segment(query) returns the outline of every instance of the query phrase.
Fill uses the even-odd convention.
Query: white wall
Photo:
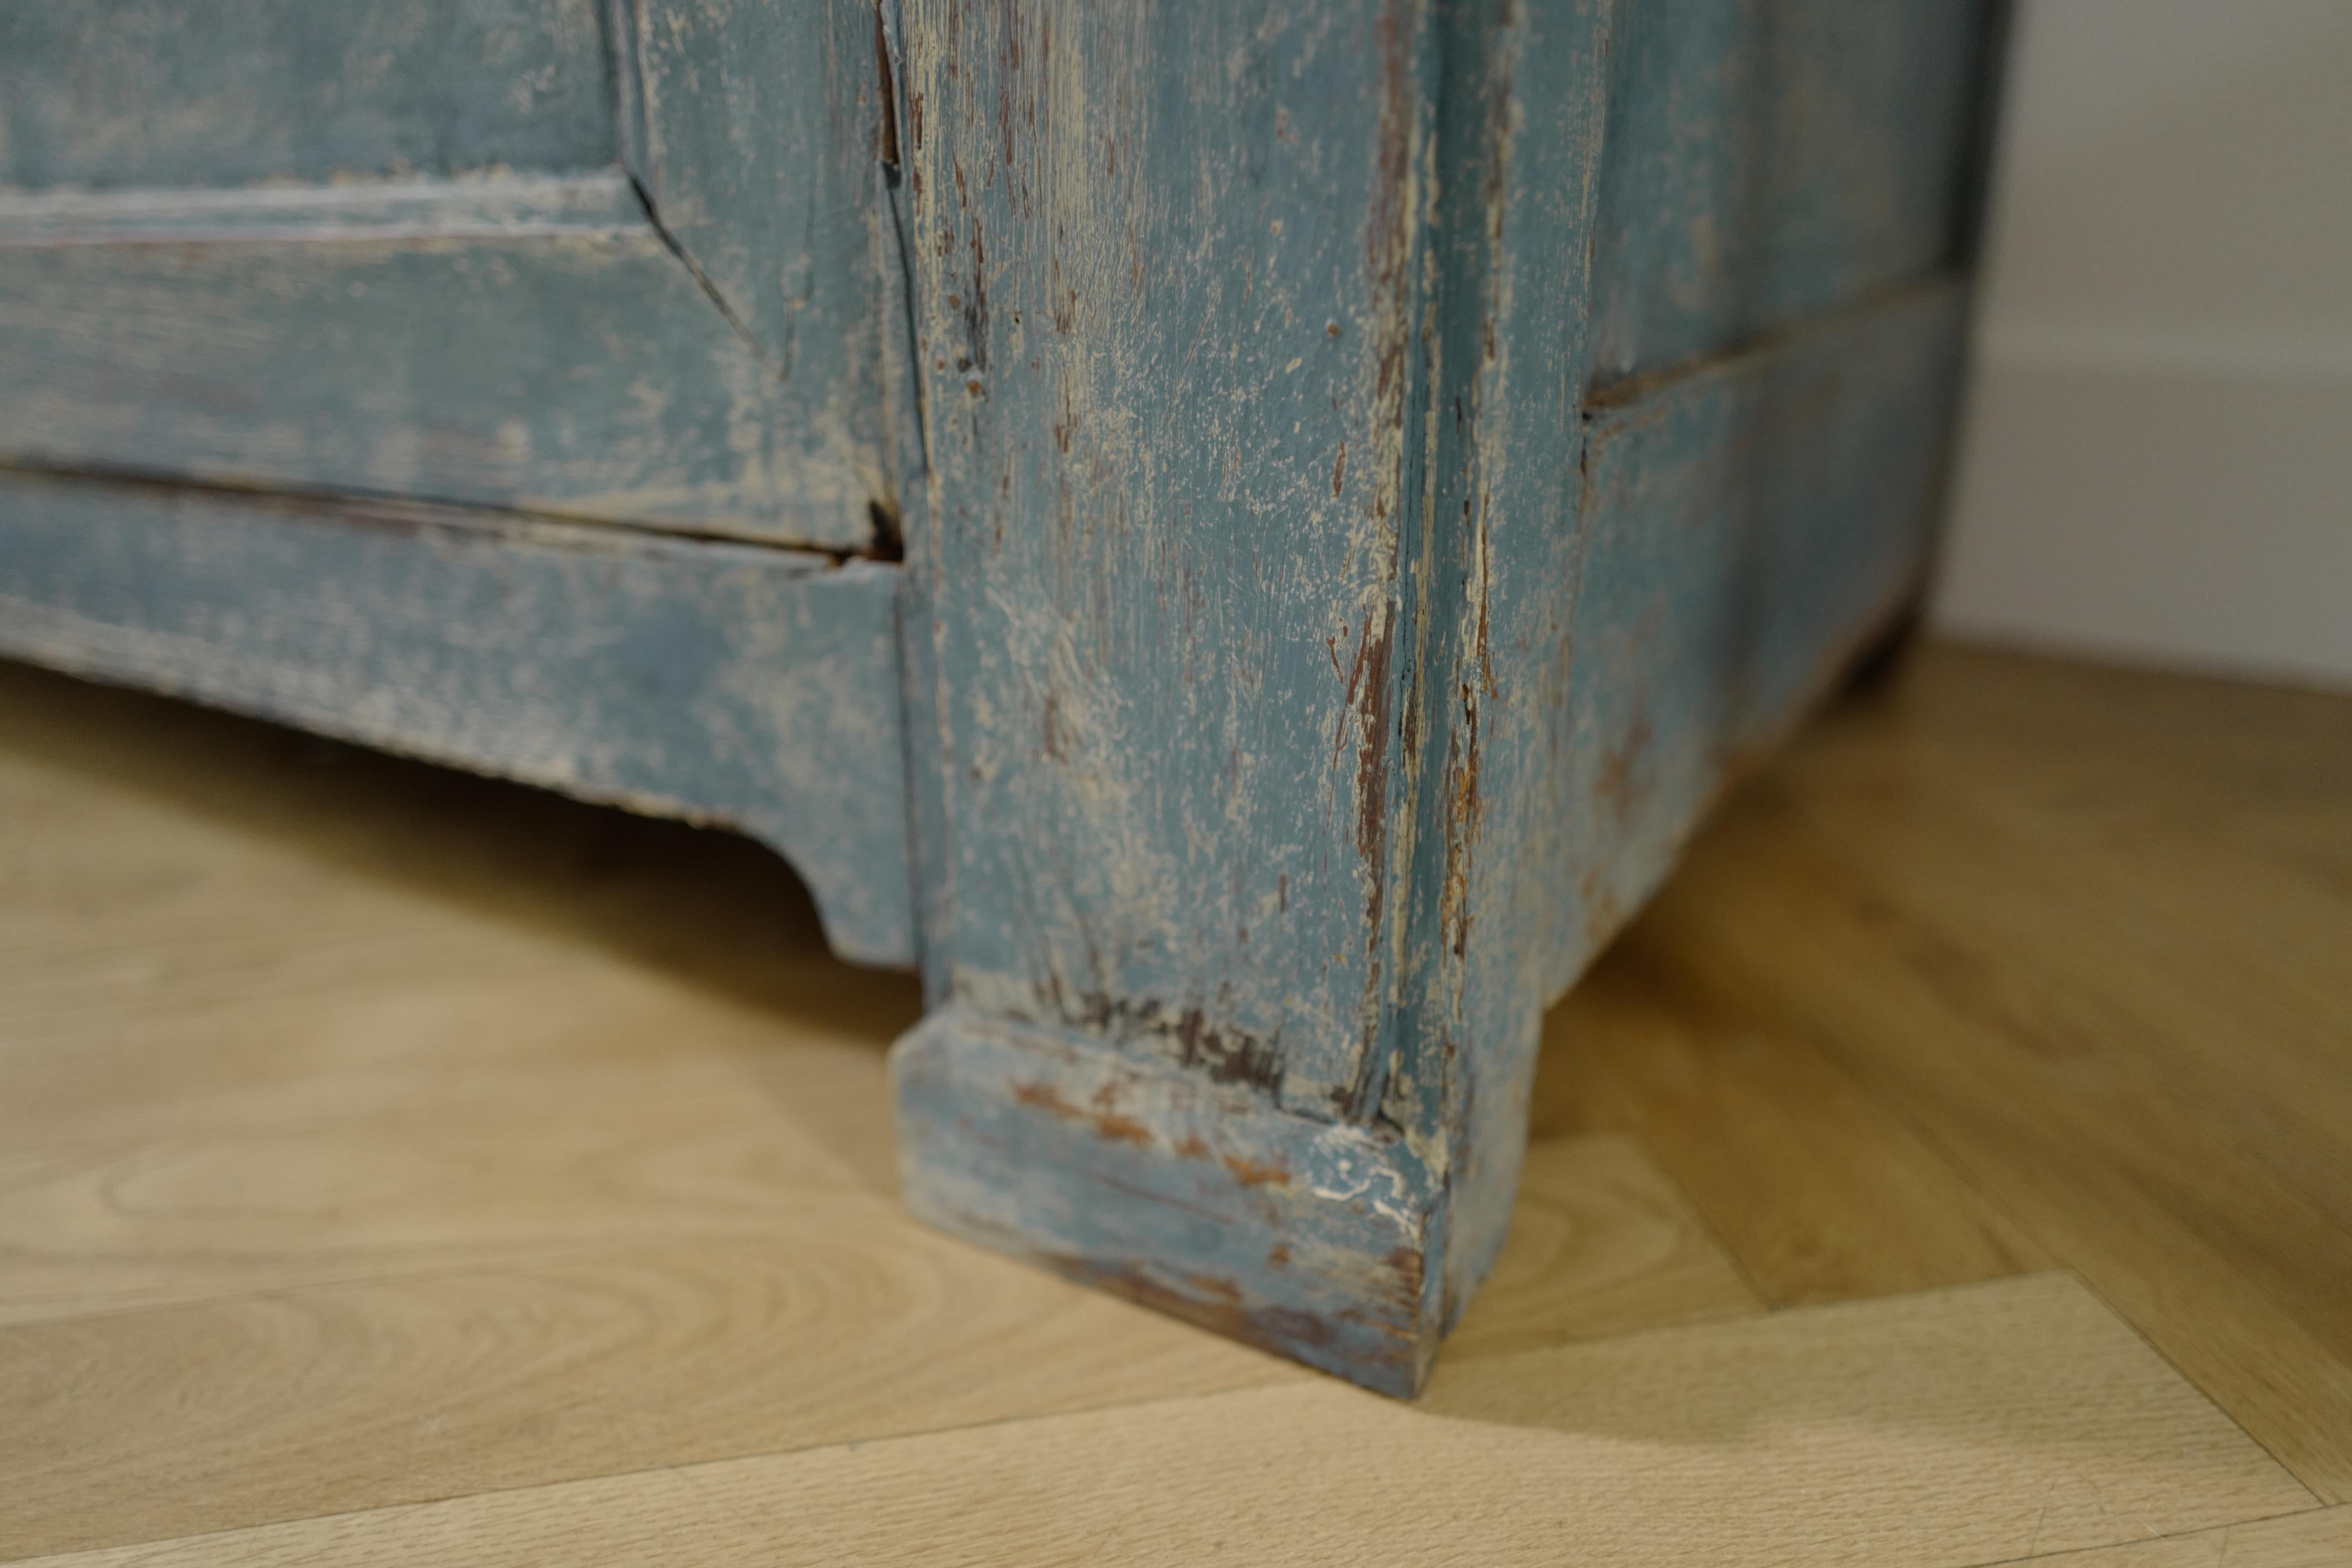
[[[2184,668],[2352,685],[2352,0],[2025,0],[2010,72],[1978,349],[1949,544],[1935,611],[1939,626],[1966,637]]]

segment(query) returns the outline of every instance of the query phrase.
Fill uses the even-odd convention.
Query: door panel
[[[475,504],[857,552],[876,542],[881,475],[881,231],[872,214],[879,123],[871,11],[845,0],[382,0],[326,7],[295,0],[74,0],[0,22],[7,191],[0,192],[0,463],[274,489]]]
[[[624,181],[601,216],[566,202],[555,222],[503,189],[527,232],[509,236],[446,203],[375,239],[348,208],[331,209],[322,237],[24,245],[0,249],[0,342],[7,343],[0,426],[16,460],[55,469],[136,469],[249,488],[417,497],[726,533],[857,537],[866,525],[865,495],[847,479],[781,447],[795,424],[779,384],[643,220]],[[404,221],[417,194],[404,190],[393,206]]]

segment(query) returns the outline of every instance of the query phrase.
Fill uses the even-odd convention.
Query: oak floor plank
[[[458,1560],[496,1563],[1480,1563],[1955,1565],[2168,1534],[2310,1506],[2311,1496],[2069,1276],[2040,1276],[1916,1296],[1806,1309],[1449,1363],[1419,1405],[1386,1400],[1324,1380],[977,1429],[732,1461],[296,1522],[76,1559],[90,1564],[338,1563]]]
[[[1810,1039],[1804,1019],[1726,1007],[1654,961],[1643,927],[1636,924],[1548,1016],[1534,1097],[1534,1131],[1538,1139],[1608,1130],[1634,1135],[1688,1194],[1759,1293],[1774,1305],[1830,1301],[1933,1289],[2050,1268],[2053,1258],[1915,1129]]]
[[[1763,1304],[1685,1195],[1631,1138],[1606,1135],[1550,1140],[1529,1147],[1506,1246],[1493,1271],[1447,1340],[1444,1354],[1448,1363],[1537,1346],[1761,1310]]]
[[[1311,1378],[1303,1369],[912,1226],[881,1197],[845,1194],[781,1216],[768,1234],[638,1247],[510,1270],[408,1277],[0,1328],[0,1558],[140,1540],[593,1476]]]
[[[814,1191],[896,1189],[884,1049],[918,1010],[908,978],[848,970],[826,955],[805,894],[783,866],[749,845],[332,745],[175,705],[0,666],[0,875],[12,890],[0,952],[0,1322],[494,1264],[761,1226]]]
[[[2271,1517],[2161,1540],[2095,1548],[2027,1560],[2051,1568],[2342,1568],[2352,1563],[2352,1507],[2337,1506]]]
[[[878,1195],[815,1189],[698,1239],[488,1272],[429,1272],[411,1260],[392,1278],[0,1328],[0,1405],[31,1414],[0,1435],[0,1479],[14,1501],[0,1516],[0,1550],[16,1552],[162,1535],[702,1459],[1309,1377],[1294,1368],[918,1229]],[[1538,1150],[1505,1258],[1447,1352],[1450,1363],[1522,1346],[1758,1310],[1736,1271],[1662,1175],[1622,1139],[1566,1140]],[[444,1195],[451,1216],[490,1229],[520,1208],[494,1171],[475,1196]],[[564,1212],[562,1194],[526,1192]],[[623,1212],[614,1234],[641,1229]]]
[[[806,895],[782,865],[748,845],[331,745],[216,715],[0,666],[0,1542],[10,1555],[709,1458],[1307,1376],[1291,1367],[919,1230],[897,1207],[884,1047],[918,1011],[910,979],[851,970],[826,956]]]
[[[758,1231],[822,1193],[896,1191],[886,1067],[881,1048],[861,1038],[709,994],[676,979],[617,964],[543,969],[533,963],[506,976],[452,982],[426,964],[408,979],[348,984],[340,994],[92,1031],[93,1067],[10,1041],[0,1052],[0,1100],[65,1103],[71,1138],[20,1131],[0,1145],[0,1322],[531,1258],[687,1236]],[[178,1110],[149,1096],[157,1079],[171,1085]],[[118,1108],[106,1109],[108,1079],[123,1081]]]
[[[166,1535],[642,1468],[1303,1378],[1299,1370],[919,1229],[879,1195],[844,1187],[772,1194],[716,1160],[676,1160],[656,1146],[664,1183],[621,1184],[593,1164],[591,1191],[567,1193],[561,1162],[520,1172],[492,1158],[398,1191],[373,1226],[427,1233],[375,1258],[386,1277],[304,1289],[222,1292],[218,1300],[0,1326],[0,1406],[30,1413],[0,1434],[0,1552]],[[1447,1353],[1449,1363],[1536,1344],[1755,1310],[1759,1306],[1679,1194],[1628,1142],[1564,1139],[1537,1150],[1509,1246]],[[247,1246],[284,1273],[323,1267],[300,1250],[307,1227],[243,1214]],[[373,1151],[316,1151],[304,1185],[368,1186]],[[676,1225],[696,1239],[583,1255],[603,1205],[624,1239]],[[153,1248],[157,1279],[205,1274],[187,1239]],[[529,1268],[478,1268],[499,1247],[547,1254]],[[221,1253],[251,1271],[254,1260],[216,1237]]]
[[[554,1068],[623,1064],[671,1074],[694,1062],[760,1073],[768,1047],[814,1036],[880,1051],[920,1013],[912,976],[851,970],[829,957],[808,895],[782,862],[744,842],[333,743],[191,707],[0,663],[0,1034],[12,1093],[0,1096],[0,1147],[15,1148],[312,1115],[323,1109],[475,1091],[501,1073],[547,1081]],[[701,1011],[664,1020],[663,1010],[690,993]]]
[[[849,1191],[871,1197],[854,1164],[795,1122],[721,1092],[621,1097],[608,1076],[599,1096],[558,1093],[528,1118],[432,1109],[113,1144],[0,1153],[0,1324],[336,1283],[519,1265],[620,1247],[707,1236],[792,1234],[800,1214]],[[887,1106],[879,1082],[835,1100],[852,1113],[866,1100]]]
[[[478,947],[454,966],[431,951],[411,951],[373,976],[336,975],[299,994],[268,992],[200,1002],[166,986],[96,1009],[0,1021],[11,1095],[0,1110],[0,1146],[19,1150],[125,1145],[201,1129],[226,1134],[416,1110],[555,1121],[585,1106],[646,1093],[666,1098],[740,1096],[750,1106],[788,1112],[808,1081],[882,1077],[887,1040],[824,1016],[845,973],[837,967],[808,976],[803,1006],[763,1005],[714,992],[691,979],[592,954],[518,953],[493,966]]]
[[[2109,855],[2139,862],[2129,873],[2096,869],[2091,827],[2069,838],[2019,825],[2033,795],[2015,777],[2016,753],[1972,784],[1976,752],[1943,736],[1947,703],[1980,729],[1998,724],[1994,689],[2016,661],[1948,653],[1926,660],[1892,700],[1842,711],[1727,807],[1627,940],[1672,992],[1748,1019],[1753,1029],[1803,1036],[1912,1126],[2051,1256],[2081,1273],[2168,1356],[2329,1502],[2352,1499],[2352,1167],[2345,1129],[2352,1098],[2352,941],[2264,948],[2256,963],[2227,931],[2227,908],[2182,914],[2205,881],[2194,856],[2166,870],[2166,847],[2226,830],[2235,791],[2304,809],[2352,795],[2352,700],[2298,695],[2289,706],[2322,732],[2209,765],[2203,736],[2175,736],[2189,783],[2151,781],[2148,810],[2086,805],[2137,825]],[[2079,689],[2082,727],[2097,736],[2104,710],[2170,690],[2162,679],[2117,675]],[[2309,922],[2352,933],[2352,885],[2329,895],[2324,867],[2301,881]],[[2107,772],[2099,789],[2129,796],[2129,775]],[[2024,730],[2057,722],[2045,700]]]

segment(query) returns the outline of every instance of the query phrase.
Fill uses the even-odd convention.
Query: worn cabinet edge
[[[741,829],[782,853],[810,886],[834,949],[855,963],[904,966],[915,958],[899,704],[895,566],[786,551],[415,505],[323,501],[0,471],[0,651],[89,677],[150,687],[400,752],[657,814]]]

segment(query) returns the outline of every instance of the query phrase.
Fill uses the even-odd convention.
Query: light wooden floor
[[[912,983],[833,963],[788,873],[750,847],[13,668],[0,671],[0,1554],[164,1563],[1400,1563],[1979,1564],[2052,1555],[2075,1568],[2299,1568],[2352,1561],[2352,701],[1929,649],[1887,690],[1849,702],[1735,799],[1661,900],[1549,1021],[1534,1150],[1509,1250],[1415,1406],[1384,1401],[919,1230],[894,1208],[883,1047],[918,1012]]]

